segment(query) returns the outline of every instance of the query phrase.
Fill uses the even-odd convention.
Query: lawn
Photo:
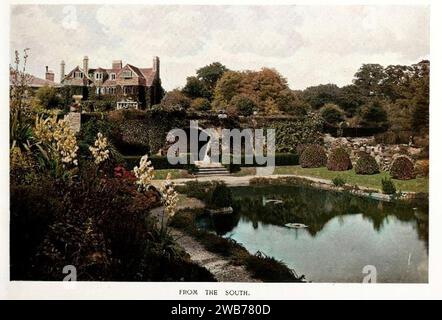
[[[171,175],[171,179],[188,178],[193,177],[186,171],[188,170],[180,169],[161,169],[159,170],[155,170],[155,175],[154,180],[162,180],[166,179],[168,173],[172,174]]]
[[[354,170],[355,169],[340,172],[330,171],[325,167],[319,168],[303,168],[299,166],[280,166],[275,168],[274,174],[290,174],[326,179],[331,180],[336,177],[340,177],[344,179],[347,184],[361,186],[376,189],[381,189],[381,180],[385,177],[389,177],[388,171],[373,175],[357,175]],[[392,179],[398,191],[428,192],[429,181],[428,177],[424,178],[418,178],[410,180],[400,180]]]

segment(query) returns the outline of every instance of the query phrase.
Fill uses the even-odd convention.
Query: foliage
[[[318,109],[327,104],[334,104],[338,103],[339,95],[340,91],[338,86],[334,84],[326,84],[322,85],[312,86],[305,89],[302,94],[305,101],[311,105],[314,109]]]
[[[233,202],[231,190],[223,183],[218,183],[213,190],[211,194],[211,197],[209,203],[208,202],[209,207],[216,208],[220,208],[231,207]]]
[[[332,183],[337,187],[343,187],[345,185],[346,181],[341,177],[336,177],[332,179]]]
[[[398,156],[392,163],[390,169],[390,173],[391,177],[396,179],[403,180],[413,179],[415,177],[414,166],[413,162],[409,157],[405,156]]]
[[[186,96],[192,99],[201,98],[210,99],[212,95],[210,89],[206,87],[205,83],[201,80],[194,76],[190,76],[192,77],[187,77],[186,84],[183,88],[182,91]]]
[[[234,96],[239,95],[246,96],[255,103],[258,110],[264,114],[273,114],[281,112],[283,110],[291,110],[296,109],[296,104],[297,100],[293,93],[288,87],[287,80],[275,70],[264,68],[259,71],[242,71],[244,72],[233,71],[225,72],[216,85],[214,93],[214,99],[213,104],[216,110],[226,110]]]
[[[323,123],[321,118],[317,114],[311,113],[304,117],[297,119],[289,120],[273,121],[264,125],[268,128],[275,129],[275,140],[276,144],[275,148],[277,153],[287,153],[285,152],[295,153],[298,145],[320,143],[323,137],[322,130]]]
[[[375,158],[370,155],[366,153],[361,153],[355,165],[355,170],[356,174],[369,175],[379,173],[379,166]]]
[[[345,149],[340,147],[333,149],[330,153],[328,157],[327,164],[327,169],[333,171],[345,171],[351,169],[352,169],[352,164],[349,155]]]
[[[208,99],[200,97],[195,99],[191,102],[191,109],[198,111],[208,111],[211,109],[211,105]]]
[[[178,89],[174,89],[174,90],[167,92],[163,99],[161,101],[160,105],[166,110],[172,110],[176,108],[185,110],[189,108],[191,104],[191,99],[189,98],[185,95],[179,90]]]
[[[255,110],[256,106],[255,102],[251,99],[248,97],[244,95],[237,95],[232,98],[232,99],[230,103],[231,106],[236,109],[239,114],[244,116],[248,116],[252,115]]]
[[[332,125],[337,125],[343,121],[344,121],[345,117],[344,118],[344,113],[337,105],[329,103],[326,103],[320,110],[321,115],[324,121],[329,124]]]
[[[205,87],[209,88],[212,92],[215,87],[217,82],[222,76],[226,71],[228,71],[227,67],[222,64],[219,62],[214,62],[197,70],[196,73],[199,80],[203,83]]]
[[[382,192],[385,194],[395,194],[396,192],[396,188],[393,182],[390,178],[384,178],[381,180],[382,186]]]
[[[151,162],[148,157],[148,155],[145,155],[141,157],[140,161],[139,166],[135,166],[133,169],[134,174],[137,179],[135,183],[138,185],[138,190],[149,190],[149,189],[152,185],[152,181],[154,177],[155,173],[154,172],[154,167],[153,167]]]
[[[60,107],[62,103],[62,101],[58,93],[56,88],[47,86],[45,86],[40,88],[36,91],[35,95],[38,100],[40,105],[47,109],[52,109]]]
[[[361,119],[360,124],[365,127],[388,127],[388,119],[387,114],[382,104],[379,100],[375,100],[366,105],[362,107],[360,111],[360,115]]]
[[[429,160],[417,160],[416,163],[415,167],[416,175],[420,177],[428,177],[429,175]]]
[[[305,149],[300,156],[300,163],[301,167],[306,168],[313,168],[322,167],[326,165],[327,163],[327,156],[324,150],[321,146],[316,144],[312,144],[305,148]]]

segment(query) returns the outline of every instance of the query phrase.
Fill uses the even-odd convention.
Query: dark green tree
[[[212,91],[213,91],[216,85],[217,81],[221,78],[224,73],[224,72],[228,71],[227,67],[222,64],[219,62],[214,62],[197,70],[196,73],[199,80],[201,80],[204,85]]]

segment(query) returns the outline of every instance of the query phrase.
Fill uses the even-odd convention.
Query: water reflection
[[[244,244],[249,251],[262,251],[286,262],[300,272],[305,272],[307,277],[314,281],[358,281],[363,263],[378,265],[382,270],[381,278],[383,282],[425,282],[427,278],[426,271],[428,248],[428,203],[389,203],[355,196],[350,194],[326,191],[300,186],[268,186],[266,187],[240,187],[232,188],[235,205],[235,214],[228,216],[202,218],[199,222],[201,227],[212,230],[220,235],[231,237]],[[307,225],[306,229],[289,229],[283,226],[287,223],[301,223]],[[340,270],[331,272],[331,265]]]

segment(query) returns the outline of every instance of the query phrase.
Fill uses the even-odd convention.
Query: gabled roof
[[[37,88],[46,86],[53,87],[58,87],[60,84],[53,81],[48,80],[44,79],[28,74],[29,78],[29,86],[33,88]],[[11,87],[15,78],[15,70],[11,68],[10,71],[10,76],[9,81]]]

